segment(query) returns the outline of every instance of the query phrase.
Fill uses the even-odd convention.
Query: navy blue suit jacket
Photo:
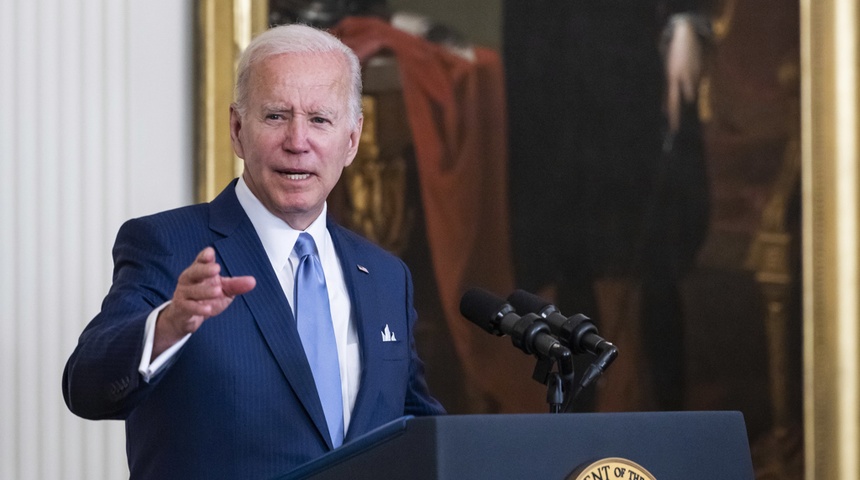
[[[190,206],[126,222],[119,231],[114,249],[114,281],[100,312],[84,330],[64,372],[63,391],[67,406],[77,415],[91,419],[125,419],[128,460],[132,478],[272,478],[332,449],[322,409],[291,310],[254,228],[235,196],[235,180],[212,203]],[[360,342],[362,365],[360,387],[345,442],[401,415],[430,415],[445,412],[427,391],[422,364],[414,350],[413,331],[417,315],[413,307],[412,277],[404,263],[380,248],[329,220],[328,226],[344,272]],[[254,275],[258,283],[253,290],[236,298],[224,312],[205,321],[165,370],[146,384],[138,372],[146,318],[152,310],[171,298],[179,275],[205,246],[213,246],[224,276]],[[382,342],[382,332],[387,324],[397,342]]]

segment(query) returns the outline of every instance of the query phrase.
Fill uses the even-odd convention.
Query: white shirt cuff
[[[187,341],[191,334],[187,334],[180,340],[162,353],[154,360],[150,361],[154,344],[154,339],[156,322],[159,314],[170,302],[170,300],[152,311],[148,317],[146,322],[142,357],[139,366],[139,372],[142,376],[144,381],[148,383],[154,376],[162,370]]]

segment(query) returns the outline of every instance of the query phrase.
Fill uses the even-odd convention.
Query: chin
[[[279,203],[277,207],[281,217],[297,217],[312,216],[317,212],[322,210],[321,204],[317,206],[316,204],[310,204],[307,202],[299,202],[293,201],[291,202],[285,202]]]

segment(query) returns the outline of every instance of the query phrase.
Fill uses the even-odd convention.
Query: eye
[[[313,116],[315,117],[311,117],[311,122],[317,124],[326,124],[331,123],[327,118],[319,116]]]
[[[268,120],[280,120],[284,119],[284,115],[277,113],[269,113],[271,114],[267,114],[265,118]]]

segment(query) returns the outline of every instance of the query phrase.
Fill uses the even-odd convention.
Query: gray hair
[[[342,53],[348,65],[352,88],[350,89],[349,108],[350,117],[353,127],[357,124],[362,112],[361,99],[362,83],[360,63],[355,53],[337,38],[329,33],[303,24],[290,24],[273,27],[254,38],[242,54],[238,62],[235,98],[235,107],[240,115],[244,115],[248,100],[251,66],[265,58],[286,53]]]

